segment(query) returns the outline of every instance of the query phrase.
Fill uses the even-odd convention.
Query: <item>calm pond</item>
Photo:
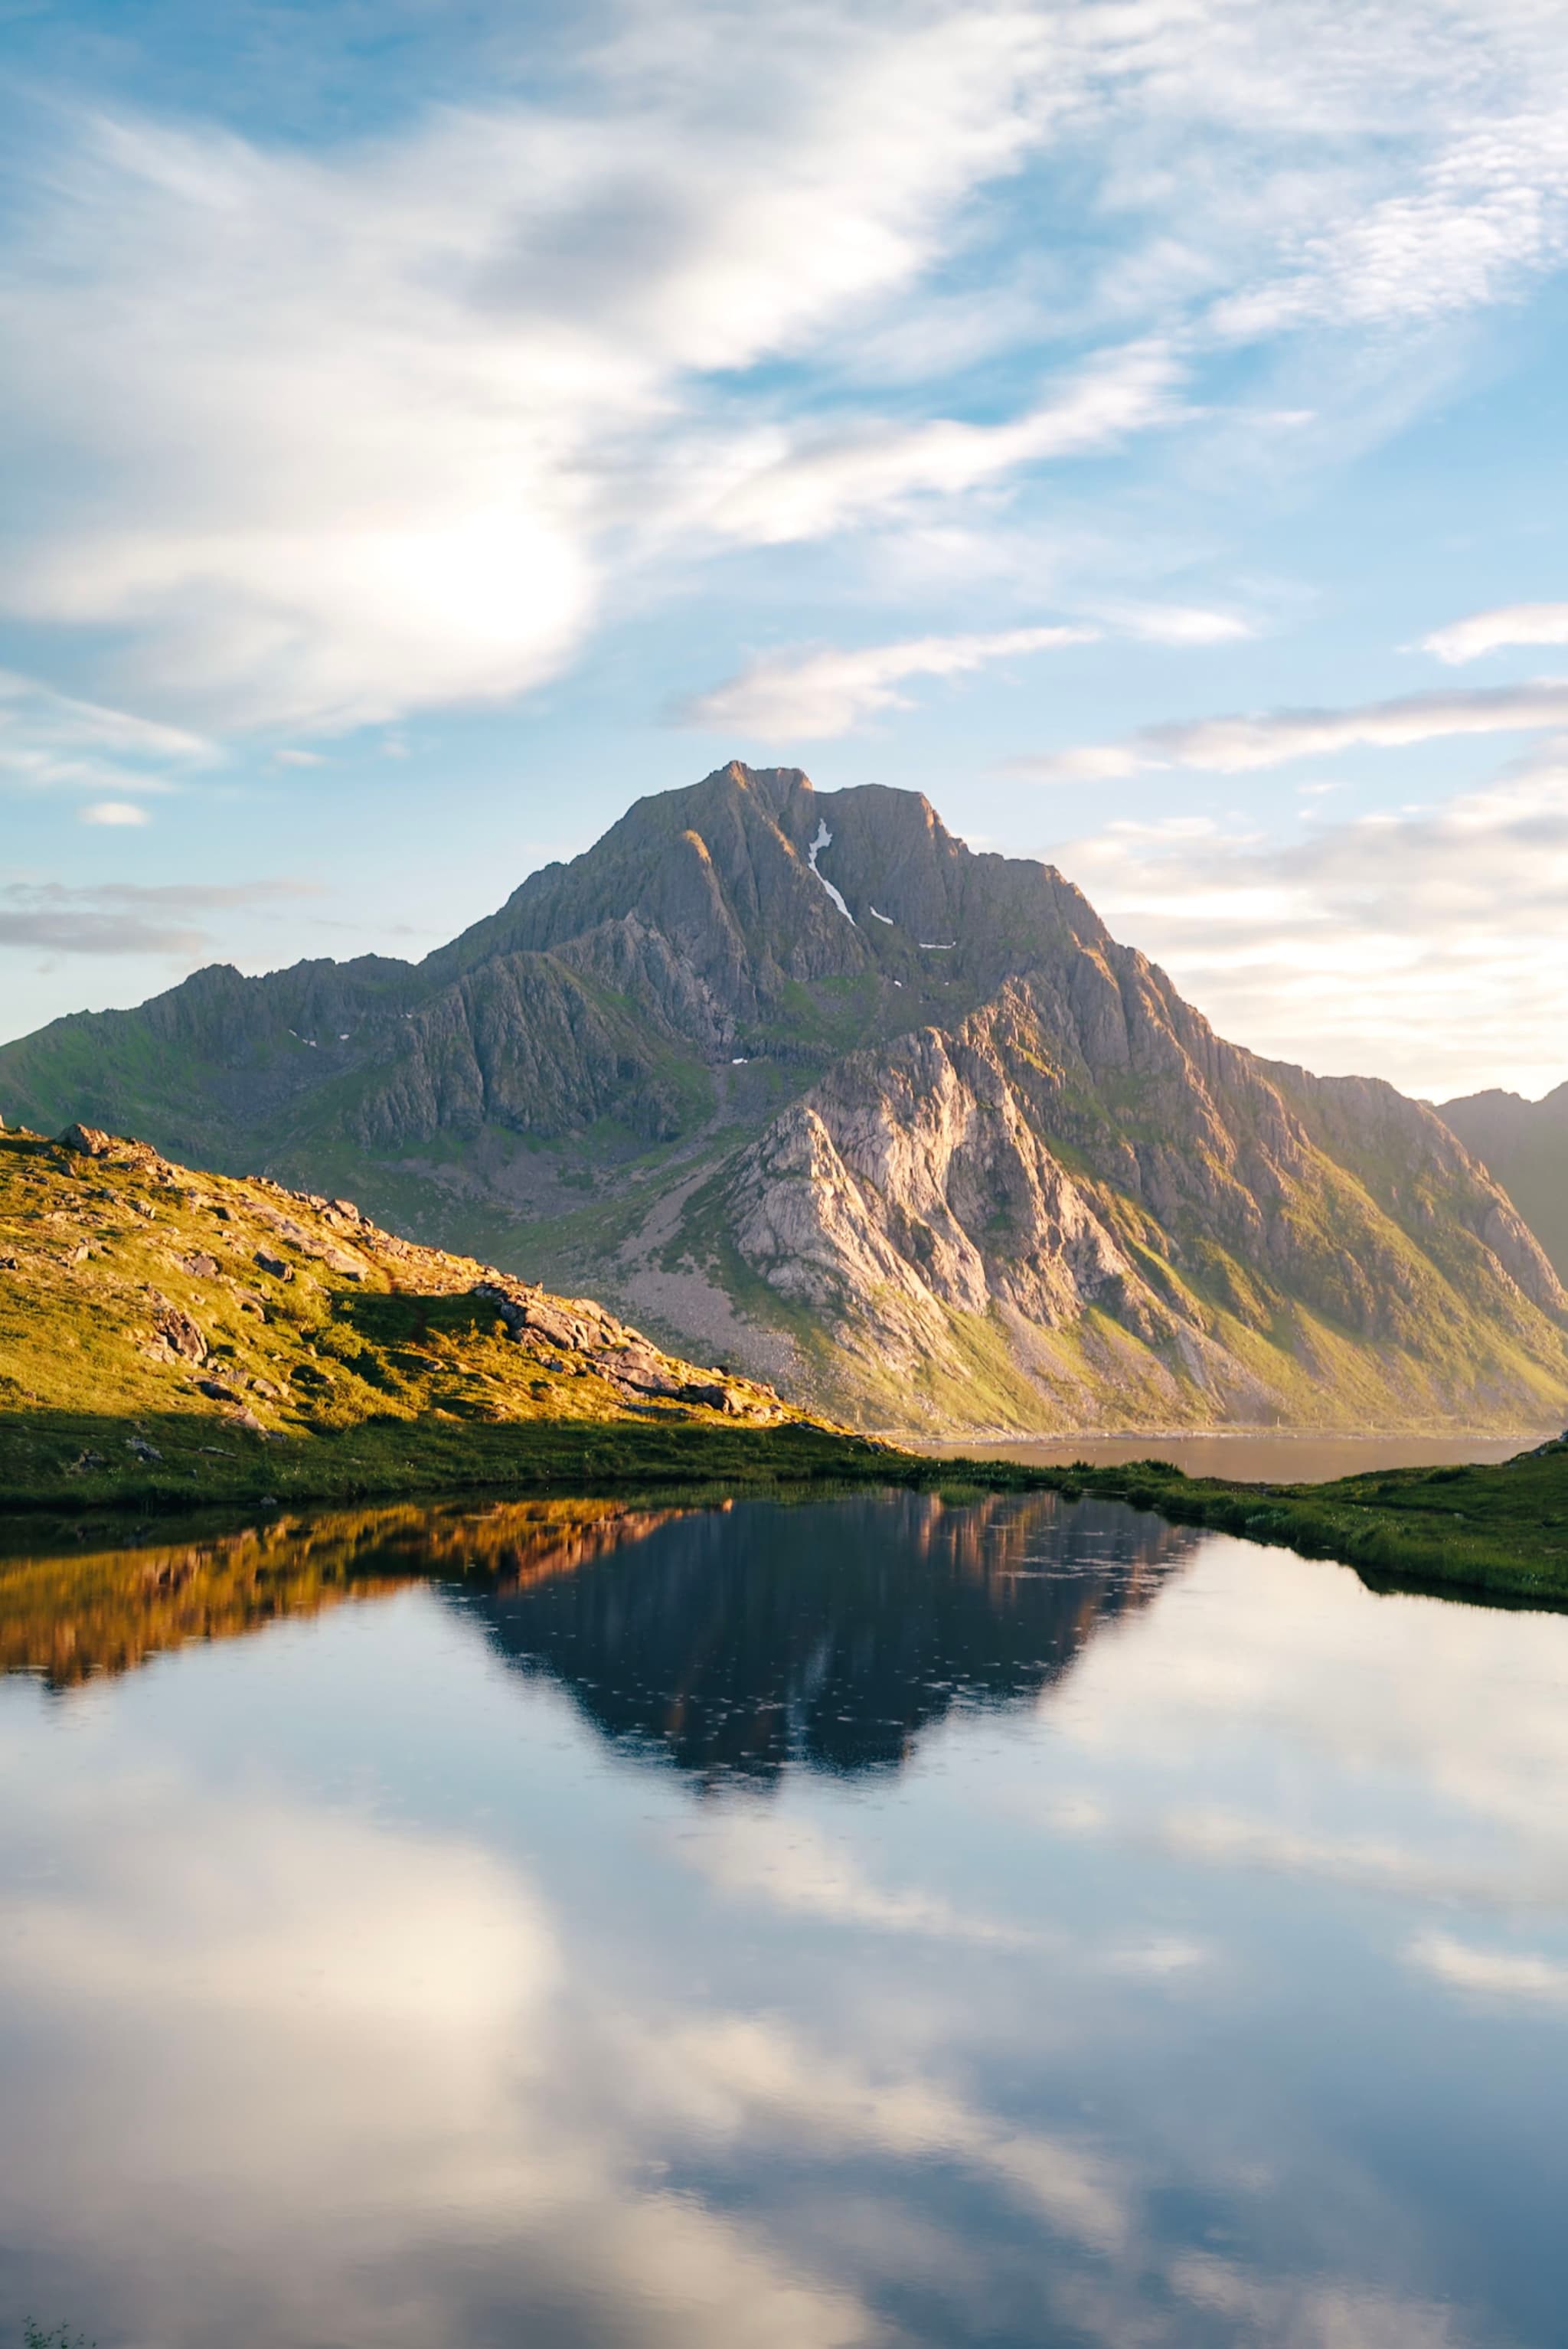
[[[1371,1592],[1349,1570],[1179,1528],[1110,1504],[899,1495],[695,1511],[586,1503],[329,1515],[243,1534],[0,1561],[0,2334],[66,2324],[109,2349],[846,2349],[915,2343],[1018,2349],[1561,2349],[1568,2296],[1568,1619]]]

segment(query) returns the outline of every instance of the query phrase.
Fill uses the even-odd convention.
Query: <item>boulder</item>
[[[678,1389],[679,1400],[719,1411],[731,1415],[738,1415],[748,1409],[748,1400],[740,1392],[726,1383],[690,1381]]]
[[[205,1362],[208,1352],[207,1341],[198,1325],[187,1314],[170,1305],[157,1315],[155,1324],[157,1334],[173,1353],[198,1364]]]
[[[67,1127],[58,1137],[59,1146],[76,1154],[97,1158],[108,1156],[114,1146],[114,1138],[105,1132],[77,1123]]]
[[[293,1268],[283,1258],[263,1247],[255,1251],[254,1261],[261,1269],[281,1281],[291,1281],[294,1277]]]

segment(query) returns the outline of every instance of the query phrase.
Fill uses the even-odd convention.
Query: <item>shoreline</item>
[[[1008,1461],[965,1453],[937,1455],[801,1423],[769,1429],[585,1421],[507,1428],[366,1428],[310,1439],[310,1457],[289,1460],[263,1438],[245,1438],[210,1481],[180,1483],[133,1458],[113,1474],[85,1475],[76,1490],[0,1488],[0,1552],[13,1552],[50,1518],[67,1527],[106,1517],[169,1523],[223,1508],[253,1516],[338,1504],[438,1502],[460,1494],[489,1500],[695,1495],[758,1499],[874,1488],[934,1491],[956,1506],[983,1493],[1035,1492],[1118,1501],[1181,1523],[1346,1564],[1382,1583],[1549,1606],[1568,1606],[1568,1438],[1500,1463],[1387,1469],[1317,1485],[1194,1477],[1155,1457],[1112,1464]]]

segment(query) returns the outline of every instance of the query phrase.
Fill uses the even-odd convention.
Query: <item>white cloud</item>
[[[1168,2274],[1173,2291],[1212,2316],[1245,2329],[1229,2337],[1288,2344],[1288,2349],[1465,2349],[1470,2336],[1450,2308],[1385,2292],[1358,2289],[1318,2277],[1279,2282],[1247,2271],[1211,2251],[1192,2251],[1173,2260]]]
[[[4,600],[29,620],[121,633],[138,695],[205,709],[222,722],[330,727],[382,719],[419,705],[514,694],[561,668],[593,622],[614,548],[695,525],[720,487],[791,461],[789,434],[758,450],[754,429],[707,414],[692,382],[805,348],[859,305],[906,289],[944,243],[953,211],[981,181],[1012,169],[1031,138],[1049,26],[995,5],[913,17],[900,10],[810,22],[788,8],[726,43],[722,11],[642,21],[588,61],[593,98],[578,114],[513,104],[431,115],[411,133],[320,158],[262,150],[229,135],[99,121],[53,157],[50,188],[0,290],[0,314],[17,364],[7,369],[7,436],[51,493],[7,565]],[[1108,430],[1107,409],[1143,398],[1095,382],[1000,438],[958,425],[915,447],[882,491],[839,486],[861,512],[892,489],[979,477]],[[776,482],[747,525],[732,505],[723,527],[743,536],[779,512]]]
[[[876,2148],[905,2160],[941,2157],[997,2179],[1018,2203],[1039,2213],[1065,2234],[1107,2251],[1123,2245],[1133,2230],[1126,2187],[1112,2161],[1068,2139],[1009,2127],[1006,2118],[970,2104],[913,2065],[882,2075],[858,2056],[824,2054],[777,2023],[731,2015],[671,2031],[662,2047],[639,2049],[670,2106],[685,2103],[710,2136],[798,2133],[815,2153]]]
[[[524,1875],[487,1849],[284,1799],[214,1803],[191,1770],[166,1762],[118,1775],[111,1797],[84,1778],[39,1800],[73,1866],[50,1886],[14,1882],[0,1903],[0,1982],[8,2013],[51,2050],[47,2095],[88,2097],[112,2049],[121,2059],[115,2111],[61,2151],[29,2082],[12,2075],[9,2116],[41,2149],[13,2205],[29,2242],[73,2259],[108,2258],[123,2324],[145,2341],[182,2339],[194,2304],[216,2336],[364,2339],[407,2349],[460,2337],[479,2293],[510,2311],[521,2338],[546,2332],[591,2289],[594,2321],[614,2337],[722,2349],[742,2337],[760,2349],[852,2349],[871,2330],[856,2297],[770,2240],[765,2225],[659,2185],[682,2083],[658,2105],[638,2092],[663,2076],[658,2018],[622,1998],[602,2020],[563,1960],[555,1920]],[[347,2229],[320,2223],[350,2177],[356,2204]],[[169,2210],[180,2210],[178,2274],[146,2247],[169,2243]],[[610,2082],[600,2045],[614,2035],[617,2067]]]
[[[1180,647],[1198,647],[1248,640],[1257,633],[1253,624],[1236,615],[1198,607],[1173,605],[1151,605],[1109,612],[1108,619],[1130,635],[1148,642]]]
[[[1334,325],[1422,324],[1507,299],[1568,255],[1568,123],[1559,104],[1512,114],[1498,113],[1482,126],[1440,142],[1434,157],[1404,185],[1361,212],[1302,234],[1295,263],[1267,282],[1223,298],[1211,315],[1218,331],[1246,340],[1320,321]]]
[[[45,949],[64,954],[108,957],[157,955],[186,958],[211,947],[213,940],[190,918],[199,913],[255,909],[274,901],[316,894],[310,885],[288,878],[238,885],[179,884],[150,885],[118,883],[74,889],[56,882],[15,882],[0,885],[0,947]]]
[[[171,773],[194,771],[217,761],[217,748],[198,734],[60,693],[32,678],[0,670],[0,785],[27,791],[116,789],[141,793],[165,792],[174,787]],[[109,823],[126,818],[88,818]]]
[[[717,0],[625,1],[568,57],[553,105],[501,89],[487,105],[425,110],[394,132],[307,150],[250,142],[223,129],[85,116],[51,137],[0,285],[7,355],[0,441],[26,492],[0,596],[23,619],[113,641],[126,697],[225,726],[341,728],[442,703],[515,695],[562,670],[614,603],[651,597],[735,545],[779,545],[935,510],[980,508],[1032,466],[1104,451],[1181,416],[1213,333],[1265,335],[1311,323],[1418,326],[1438,308],[1503,299],[1560,255],[1568,91],[1552,11],[1457,0],[1413,43],[1402,11],[1337,0],[1068,10],[892,0],[829,11],[795,0],[761,14]],[[1044,237],[1031,162],[1062,159],[1096,233]],[[1038,387],[985,418],[967,412],[961,374],[979,357],[1006,362],[1000,380]],[[909,391],[897,414],[868,412],[870,380]],[[1195,616],[1161,640],[1222,641]],[[1063,351],[1090,354],[1064,379]]]
[[[1119,742],[1082,746],[1012,761],[1012,770],[1051,782],[1109,779],[1172,767],[1232,773],[1260,771],[1309,756],[1331,755],[1356,747],[1399,748],[1438,739],[1568,727],[1568,680],[1551,679],[1520,686],[1424,692],[1347,709],[1302,709],[1145,727]]]
[[[113,827],[136,827],[147,824],[150,818],[144,808],[133,802],[123,801],[105,801],[87,804],[79,812],[79,820],[88,824]]]
[[[1043,626],[982,634],[927,637],[850,650],[798,651],[763,657],[736,677],[683,706],[681,723],[780,742],[842,735],[882,711],[910,707],[910,699],[897,687],[916,676],[952,677],[968,673],[989,662],[1092,640],[1099,632],[1082,626]]]
[[[741,1806],[720,1813],[681,1835],[678,1857],[699,1871],[708,1882],[736,1900],[758,1900],[787,1912],[809,1915],[845,1926],[983,1946],[1022,1947],[1037,1941],[1039,1936],[1002,1920],[962,1911],[942,1897],[922,1890],[890,1890],[873,1882],[851,1849],[832,1842],[809,1821],[759,1807]]]
[[[769,460],[765,445],[752,455],[748,471],[716,502],[709,520],[717,531],[754,543],[776,544],[824,535],[869,512],[892,513],[916,494],[955,497],[1028,464],[1106,450],[1138,431],[1174,420],[1180,367],[1168,349],[1146,347],[1110,356],[1040,408],[1002,424],[978,425],[944,418],[901,431],[874,418],[860,419],[853,431],[818,444],[778,435],[779,455]]]
[[[1421,648],[1450,665],[1460,665],[1502,647],[1568,645],[1568,603],[1535,603],[1488,609],[1450,624],[1422,639]]]
[[[1500,1083],[1536,1096],[1564,1075],[1563,1005],[1568,997],[1568,751],[1553,744],[1536,761],[1484,789],[1424,808],[1313,825],[1304,837],[1283,843],[1202,819],[1117,823],[1051,852],[1118,932],[1147,950],[1223,1033],[1264,1053],[1319,1069],[1377,1073],[1435,1100]]]
[[[1447,1986],[1476,1996],[1536,2003],[1568,2004],[1568,1962],[1535,1953],[1480,1947],[1441,1930],[1430,1930],[1415,1938],[1407,1953],[1409,1963],[1439,1980]]]

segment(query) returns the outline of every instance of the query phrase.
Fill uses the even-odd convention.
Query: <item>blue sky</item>
[[[426,950],[498,902],[534,864],[583,848],[635,795],[691,781],[727,756],[802,764],[823,788],[871,780],[921,788],[975,844],[1051,856],[1237,1040],[1326,1070],[1362,1070],[1436,1096],[1495,1081],[1536,1093],[1568,1074],[1568,560],[1561,551],[1568,296],[1568,53],[1558,0],[1083,0],[1081,5],[488,5],[0,4],[0,1032],[16,1035],[64,1009],[139,1000],[201,962]]]

